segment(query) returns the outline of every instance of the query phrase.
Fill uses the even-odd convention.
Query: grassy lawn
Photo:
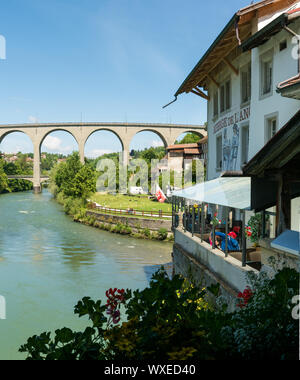
[[[133,196],[117,194],[118,195],[107,194],[103,194],[95,193],[91,198],[92,201],[96,202],[102,206],[109,208],[126,209],[130,208],[136,210],[149,212],[154,211],[158,212],[160,209],[164,212],[172,212],[172,204],[161,203],[154,201],[148,199],[148,196]]]

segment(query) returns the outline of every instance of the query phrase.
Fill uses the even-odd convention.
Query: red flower
[[[124,295],[125,291],[124,289],[120,289],[114,288],[115,289],[110,288],[110,289],[106,291],[107,302],[106,305],[107,308],[106,313],[111,316],[113,323],[116,324],[120,321],[120,312],[118,309],[122,303],[125,303],[125,299]]]
[[[253,295],[254,294],[249,286],[248,285],[242,294],[241,291],[238,295],[239,300],[237,306],[241,308],[245,307],[246,306]]]

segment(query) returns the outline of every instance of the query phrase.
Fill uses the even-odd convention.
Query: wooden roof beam
[[[192,80],[192,77],[191,80],[186,84],[189,85],[189,83],[191,87],[200,85],[202,81],[206,78],[207,78],[207,73],[210,73],[217,68],[218,65],[224,60],[223,55],[220,55],[219,60],[215,63],[211,64],[209,69],[205,70],[203,69],[199,71],[199,74],[197,74],[197,80]],[[228,49],[228,57],[236,48],[236,46],[235,46],[230,49]],[[229,59],[225,58],[234,69],[236,71],[238,76],[239,71],[233,66],[231,64],[228,60]]]
[[[193,92],[192,93],[201,97],[208,101],[210,100],[210,97],[207,95],[202,91],[198,88],[197,87],[195,88],[189,92]]]
[[[208,79],[209,79],[219,88],[220,88],[220,84],[212,77],[210,73],[207,74]]]
[[[237,77],[239,74],[239,69],[238,69],[234,66],[229,61],[225,56],[223,59],[223,62],[232,70]]]

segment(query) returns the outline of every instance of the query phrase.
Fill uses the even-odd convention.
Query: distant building
[[[184,164],[189,165],[188,161],[199,159],[204,159],[206,164],[207,154],[207,143],[208,139],[206,136],[197,143],[172,145],[167,147],[167,154],[168,168],[175,171],[181,171],[187,168]]]
[[[8,158],[7,156],[6,161],[12,163],[17,161],[18,159],[19,158],[15,155],[9,157]]]

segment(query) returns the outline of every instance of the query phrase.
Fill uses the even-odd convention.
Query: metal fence
[[[99,205],[94,204],[96,203],[89,203],[89,208],[103,213],[106,214],[116,215],[137,216],[154,218],[167,219],[171,219],[172,217],[172,212],[168,212],[161,210],[155,211],[141,210],[137,210],[129,208],[130,209],[110,208]]]

